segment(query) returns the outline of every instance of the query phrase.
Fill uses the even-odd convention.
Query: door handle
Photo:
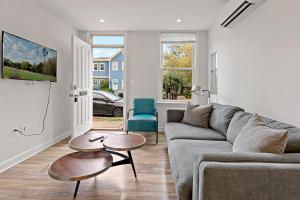
[[[86,96],[87,95],[87,91],[80,91],[79,94],[79,96]]]
[[[74,95],[74,102],[78,102],[78,95]]]

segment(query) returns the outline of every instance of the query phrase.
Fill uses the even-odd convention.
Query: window
[[[100,71],[105,71],[105,64],[103,63],[98,64],[100,65],[99,69],[100,67]]]
[[[112,89],[114,90],[118,90],[118,79],[113,79],[112,82]]]
[[[96,63],[94,63],[94,69],[93,67],[94,71],[98,71],[98,64]]]
[[[92,44],[97,45],[124,45],[124,36],[118,35],[113,36],[101,35],[96,35],[92,36],[91,40]]]
[[[112,69],[113,71],[117,71],[118,69],[118,62],[112,62]]]
[[[195,50],[196,34],[185,34],[181,33],[177,34],[173,33],[166,33],[161,35],[161,67],[162,85],[161,83],[162,92],[160,95],[162,100],[191,100],[191,89],[193,81],[193,77],[195,54]]]
[[[97,79],[94,79],[93,82],[94,85],[98,85],[99,83]]]
[[[124,62],[122,62],[122,71],[124,71]]]
[[[218,70],[217,55],[218,57],[217,52],[210,54],[210,64],[211,62],[210,67],[210,91],[212,95],[217,95],[218,93]]]

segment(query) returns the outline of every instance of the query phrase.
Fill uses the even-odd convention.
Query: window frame
[[[197,61],[196,51],[198,43],[198,37],[196,33],[192,33],[195,34],[195,41],[174,41],[164,42],[160,40],[160,71],[159,69],[160,77],[159,92],[158,97],[159,101],[165,103],[169,103],[167,102],[174,103],[185,103],[193,100],[194,99],[194,95],[192,92],[191,99],[181,100],[163,99],[163,74],[164,70],[192,71],[192,85],[193,85],[197,82],[198,76],[196,76],[197,70],[196,59]],[[168,67],[164,67],[163,64],[163,44],[186,44],[184,43],[188,43],[193,45],[192,56],[192,64],[191,68],[182,68]],[[186,34],[184,33],[179,33],[182,34]]]
[[[209,62],[208,79],[208,87],[211,93],[211,102],[216,102],[218,101],[219,89],[219,65],[218,61],[219,53],[218,51],[215,51],[209,54]],[[215,92],[212,88],[212,76],[215,76]]]
[[[99,63],[98,65],[98,69],[99,71],[105,71],[105,63]],[[103,70],[101,68],[101,66],[103,66]]]
[[[99,80],[100,79],[94,79],[93,81],[93,85],[100,85]]]
[[[112,64],[112,71],[118,71],[119,65],[118,67],[119,63],[118,61],[113,61]],[[116,64],[116,69],[114,65],[114,64]]]
[[[99,71],[99,63],[96,62],[93,63],[93,71]],[[97,69],[95,70],[95,67],[96,67]],[[97,65],[95,66],[95,65]]]
[[[112,90],[118,90],[119,89],[118,86],[118,79],[112,79]],[[114,89],[114,82],[116,82],[117,89]]]

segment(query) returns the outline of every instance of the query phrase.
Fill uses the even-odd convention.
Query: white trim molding
[[[71,131],[67,131],[63,133],[52,139],[40,144],[39,145],[29,149],[7,160],[1,162],[0,165],[0,173],[20,163],[29,158],[46,149],[50,147],[60,141],[70,136],[71,136]]]

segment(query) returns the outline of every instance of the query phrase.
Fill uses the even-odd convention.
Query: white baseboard
[[[25,160],[46,149],[58,142],[70,136],[71,135],[71,131],[67,131],[48,141],[46,141],[43,143],[17,155],[11,158],[0,163],[0,173],[8,169]]]

